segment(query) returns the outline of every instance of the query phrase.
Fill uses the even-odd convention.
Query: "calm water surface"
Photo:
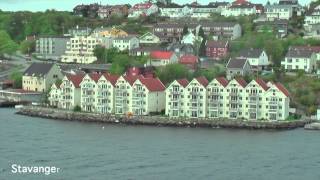
[[[126,179],[171,179],[176,180],[197,179],[240,180],[320,180],[320,131],[306,131],[301,129],[286,131],[261,131],[213,129],[152,127],[96,124],[58,121],[14,115],[14,109],[0,109],[0,180],[23,179],[88,179],[92,180],[107,179],[121,180]],[[32,166],[55,166],[61,168],[60,173],[48,176],[42,175],[11,175],[11,164],[18,164]]]

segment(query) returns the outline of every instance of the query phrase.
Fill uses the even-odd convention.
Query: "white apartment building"
[[[187,94],[185,93],[186,89],[185,89],[189,82],[187,79],[181,79],[173,81],[167,88],[166,91],[166,103],[165,114],[171,117],[186,117],[186,113],[185,109],[186,107],[186,103],[185,103],[187,98],[183,95]]]
[[[185,109],[187,112],[185,113],[187,117],[196,118],[202,118],[206,117],[206,104],[207,100],[206,95],[206,87],[208,84],[208,80],[203,77],[198,77],[200,78],[195,78],[190,82],[186,88],[185,94],[186,98],[185,104],[186,103]]]
[[[242,79],[233,79],[229,82],[224,78],[215,78],[210,83],[205,86],[193,80],[186,86],[182,86],[178,81],[174,81],[166,90],[166,114],[170,117],[182,117],[193,118],[198,117],[235,119],[260,120],[285,120],[289,115],[289,106],[290,100],[289,93],[280,83],[266,83],[260,79],[253,80],[248,84]],[[204,96],[204,100],[200,98]]]
[[[70,110],[73,110],[76,106],[80,106],[81,104],[81,99],[80,97],[81,93],[80,84],[84,76],[83,74],[80,74],[76,75],[70,75],[64,76],[63,80],[62,78],[62,83],[60,86],[60,93],[61,91],[60,99],[60,103],[58,107],[59,108]],[[51,91],[53,92],[50,92],[50,96],[54,96],[55,91]]]
[[[50,106],[55,107],[59,107],[61,106],[60,102],[61,104],[60,100],[61,92],[60,85],[56,83],[52,84],[48,98],[48,99]]]
[[[116,48],[121,51],[130,50],[134,49],[139,47],[139,39],[137,37],[133,36],[128,36],[124,37],[117,37],[113,39],[113,47]]]
[[[291,5],[283,5],[275,4],[273,5],[266,5],[265,7],[265,11],[266,17],[268,21],[273,21],[277,19],[287,20],[291,19],[291,18],[293,14],[293,10]]]
[[[94,50],[95,48],[99,43],[97,39],[93,37],[87,36],[76,36],[72,38],[67,43],[67,49],[65,53],[61,58],[61,62],[67,63],[71,63],[88,64],[95,62],[97,59],[94,55]]]

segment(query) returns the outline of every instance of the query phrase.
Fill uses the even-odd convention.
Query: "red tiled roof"
[[[184,55],[180,57],[179,63],[184,64],[194,64],[198,63],[198,57],[193,55]]]
[[[113,75],[108,73],[104,73],[103,75],[114,87],[119,77],[118,75]]]
[[[222,77],[219,77],[215,79],[219,82],[219,83],[225,87],[227,86],[229,82],[228,81],[226,78]]]
[[[133,7],[134,10],[147,9],[149,9],[153,4],[149,2],[145,3],[143,3],[135,4]]]
[[[80,88],[80,84],[82,80],[85,75],[83,74],[78,74],[74,75],[67,75],[67,77],[73,84],[76,88]]]
[[[288,90],[280,83],[275,83],[275,86],[281,91],[288,97],[290,96],[290,94]]]
[[[141,76],[133,76],[127,75],[122,77],[127,81],[128,83],[129,81],[129,83],[132,87],[133,83]]]
[[[201,77],[196,78],[197,81],[205,87],[209,84],[209,82],[205,77],[201,76]]]
[[[238,5],[250,3],[248,1],[244,0],[237,0],[232,3],[233,4],[238,4]]]
[[[186,87],[189,83],[190,82],[186,79],[180,79],[176,80],[178,83],[184,87]]]
[[[153,59],[160,59],[158,60],[166,59],[170,59],[172,57],[173,53],[174,52],[168,51],[153,51],[150,53],[150,57]]]
[[[265,90],[267,90],[269,88],[265,81],[263,79],[257,78],[255,81]]]
[[[139,76],[139,81],[140,79],[141,83],[145,85],[149,91],[164,91],[165,89],[165,87],[161,81],[157,78],[146,78],[142,76]]]
[[[91,73],[89,74],[90,78],[96,82],[98,82],[98,81],[102,75],[103,74],[97,73]]]
[[[246,87],[247,83],[243,78],[236,78],[236,80],[242,87]]]

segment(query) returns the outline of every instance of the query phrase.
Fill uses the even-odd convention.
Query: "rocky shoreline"
[[[87,113],[79,112],[75,112],[57,109],[41,107],[29,106],[25,106],[18,110],[17,114],[29,116],[34,117],[38,117],[59,120],[100,123],[118,124],[137,125],[160,126],[183,127],[195,127],[218,128],[223,128],[246,129],[276,129],[280,130],[293,129],[303,127],[308,124],[314,121],[310,120],[280,121],[275,122],[273,121],[250,121],[240,120],[218,119],[210,119],[202,118],[194,119],[180,118],[172,119],[167,117],[159,116],[150,116],[132,117],[130,118],[122,116],[118,116],[102,114]]]

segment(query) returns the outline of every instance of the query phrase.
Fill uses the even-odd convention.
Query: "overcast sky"
[[[38,11],[43,11],[47,9],[65,10],[70,11],[72,10],[75,5],[80,4],[86,4],[96,2],[103,4],[124,4],[129,2],[130,4],[134,4],[138,2],[143,2],[143,0],[129,0],[131,1],[125,0],[0,0],[0,9],[7,11],[17,11],[21,10]],[[172,1],[181,4],[190,3],[194,1],[194,0],[174,0]],[[208,4],[208,2],[221,1],[225,1],[223,0],[199,0],[197,1],[201,4]],[[251,0],[251,2],[260,3],[264,4],[268,1],[266,0]],[[300,4],[304,5],[310,2],[312,0],[299,0]],[[271,3],[276,2],[278,2],[278,0],[270,0]],[[230,0],[225,0],[228,1],[232,1]]]

